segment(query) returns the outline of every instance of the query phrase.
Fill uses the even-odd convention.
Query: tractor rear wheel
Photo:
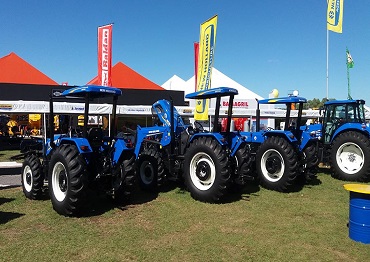
[[[50,197],[54,210],[58,213],[65,216],[74,216],[79,214],[87,199],[86,192],[87,194],[87,180],[85,171],[86,163],[84,159],[74,145],[68,145],[64,144],[56,148],[52,154],[49,166],[48,179]]]
[[[184,166],[184,181],[193,198],[200,201],[213,203],[219,201],[225,194],[230,184],[230,174],[229,161],[227,153],[217,141],[211,137],[202,137],[192,141],[185,155]]]
[[[137,176],[139,185],[143,190],[156,192],[163,182],[165,173],[164,164],[161,154],[154,148],[148,148],[143,151],[139,156],[137,164]]]
[[[256,164],[258,176],[261,185],[267,189],[283,192],[288,191],[293,186],[298,172],[297,153],[291,144],[285,139],[281,137],[272,136],[266,139],[264,143],[262,143],[257,152],[256,157]]]
[[[349,181],[365,181],[369,179],[370,167],[370,138],[358,132],[353,131],[349,131],[340,134],[334,139],[331,150],[330,159],[333,176],[339,179]]]
[[[25,159],[22,166],[21,177],[22,188],[25,196],[30,199],[40,199],[43,193],[42,189],[44,184],[44,175],[42,171],[42,168],[40,160],[37,156],[33,155],[28,155]]]

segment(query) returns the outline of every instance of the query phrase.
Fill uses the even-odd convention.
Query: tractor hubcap
[[[280,158],[276,156],[271,156],[273,157],[269,157],[266,161],[266,168],[269,173],[276,173],[280,171],[281,169],[281,163]]]
[[[210,176],[211,172],[211,169],[207,162],[201,161],[203,162],[198,163],[197,167],[196,168],[196,174],[198,178],[202,181],[206,181]]]
[[[59,187],[62,192],[65,192],[67,189],[67,178],[65,172],[61,172],[59,176]]]

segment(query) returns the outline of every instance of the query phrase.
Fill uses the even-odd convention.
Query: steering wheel
[[[83,136],[83,134],[82,130],[81,130],[78,128],[71,128],[71,134],[72,136],[81,137]]]
[[[197,129],[201,132],[205,131],[204,130],[204,129],[201,123],[197,121],[195,121],[194,124],[195,129]]]
[[[125,126],[124,131],[132,135],[135,135],[136,133],[136,131],[130,128],[126,127]]]

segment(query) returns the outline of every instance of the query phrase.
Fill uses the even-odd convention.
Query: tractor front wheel
[[[348,131],[340,134],[335,138],[332,145],[330,159],[333,176],[339,179],[349,181],[366,181],[369,179],[370,167],[370,142],[368,137],[361,133],[352,131]]]
[[[297,155],[292,145],[285,139],[281,137],[274,137],[274,136],[266,139],[264,143],[259,148],[256,155],[256,166],[259,179],[262,186],[268,189],[283,192],[288,191],[293,185],[298,172]]]
[[[164,168],[164,163],[162,158],[160,152],[154,148],[144,149],[144,150],[139,156],[137,164],[137,174],[139,185],[143,190],[156,192],[163,182],[164,178],[165,169]]]
[[[117,171],[113,179],[113,190],[114,194],[113,196],[115,201],[120,202],[121,202],[128,199],[126,198],[131,195],[134,183],[135,177],[135,167],[134,169],[135,161],[135,157],[133,153],[132,155],[130,155],[124,156],[124,158]]]
[[[86,192],[87,194],[87,180],[85,170],[86,162],[74,145],[62,145],[56,148],[51,157],[49,168],[48,177],[49,191],[52,204],[55,211],[60,214],[66,216],[74,216],[79,214],[87,199]]]
[[[247,144],[243,144],[237,151],[235,154],[234,158],[235,162],[234,175],[235,175],[234,182],[239,185],[245,185],[248,181],[253,180],[251,162],[252,162],[250,150],[249,146]]]
[[[211,137],[203,137],[193,140],[185,154],[184,167],[184,181],[193,198],[200,201],[213,203],[219,201],[225,195],[230,184],[230,171],[227,153],[217,141]]]
[[[315,179],[316,179],[318,168],[318,164],[319,160],[318,155],[316,144],[312,143],[310,143],[303,151],[303,168],[304,176],[300,175],[303,178],[304,182],[309,182]]]
[[[44,175],[42,171],[42,168],[40,160],[37,156],[33,155],[26,156],[22,166],[21,177],[22,188],[25,196],[30,199],[40,199],[43,193],[42,189],[44,184]]]

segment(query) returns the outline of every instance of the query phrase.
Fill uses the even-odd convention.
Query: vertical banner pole
[[[202,91],[211,88],[211,77],[212,69],[214,61],[214,55],[216,40],[217,19],[217,15],[216,15],[205,22],[201,24],[200,29],[200,34],[198,59],[197,78],[197,87],[196,91]],[[209,99],[197,99],[195,107],[194,118],[195,120],[208,121],[208,115]]]
[[[327,54],[326,57],[326,99],[329,99],[329,30],[327,30],[327,43],[326,50]]]
[[[109,24],[109,25],[98,27],[98,77],[99,85],[106,86],[112,86],[111,77],[112,54],[112,28],[113,24]]]

